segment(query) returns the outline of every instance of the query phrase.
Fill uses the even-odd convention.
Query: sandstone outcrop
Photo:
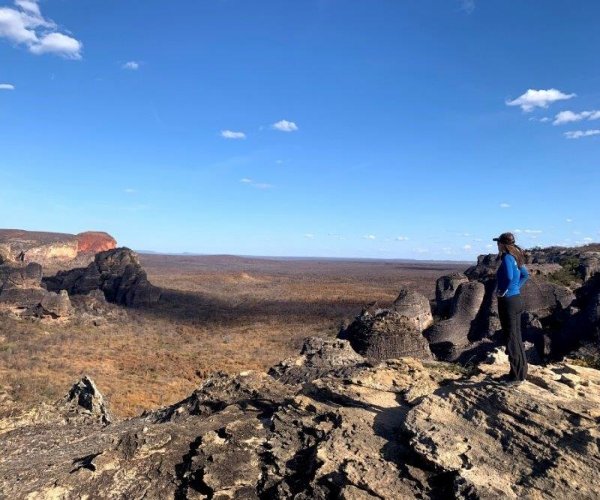
[[[435,293],[436,301],[436,313],[443,318],[446,318],[450,314],[452,307],[452,303],[459,286],[463,283],[468,281],[468,278],[463,274],[459,273],[455,273],[450,275],[446,275],[439,278],[436,283],[436,289]]]
[[[392,309],[406,318],[417,330],[422,331],[433,324],[433,318],[429,301],[425,296],[415,291],[403,288],[394,302]]]
[[[111,236],[104,232],[94,232],[90,231],[77,234],[75,237],[77,241],[77,248],[79,253],[90,253],[94,254],[105,251],[115,249],[117,246],[117,241]]]
[[[71,267],[78,265],[87,265],[93,258],[95,253],[116,248],[116,240],[106,233],[100,232],[86,232],[75,235],[70,234],[16,230],[0,229],[0,264],[20,261],[38,263],[49,269]]]
[[[160,299],[161,291],[148,281],[146,273],[140,265],[137,255],[131,250],[127,248],[118,248],[96,254],[94,261],[86,268],[79,268],[66,271],[62,271],[51,277],[45,278],[44,282],[49,290],[54,291],[66,290],[70,295],[87,294],[96,290],[101,290],[108,301],[118,304],[135,307],[154,304]]]
[[[64,289],[58,293],[49,292],[44,295],[40,302],[39,307],[41,315],[48,315],[57,318],[70,316],[73,312],[73,308],[68,294]]]
[[[113,421],[107,401],[97,388],[93,380],[85,375],[81,380],[74,384],[64,399],[58,406],[62,413],[69,422],[76,421],[81,421],[84,423],[99,423],[102,425],[108,425]]]
[[[268,373],[274,378],[288,384],[308,382],[326,375],[334,375],[340,377],[351,372],[357,365],[366,364],[366,359],[355,352],[347,341],[341,340],[326,340],[316,337],[312,337],[305,340],[300,355],[283,361],[271,368]]]
[[[0,265],[0,305],[6,305],[26,315],[43,316],[51,316],[55,318],[69,316],[72,311],[70,300],[66,292],[59,294],[50,292],[42,286],[42,267],[36,263],[30,263],[26,265]]]
[[[442,359],[455,360],[478,334],[476,332],[481,323],[480,312],[485,296],[485,285],[477,281],[460,283],[452,302],[450,318],[437,323],[426,331],[425,335],[434,353]]]
[[[338,338],[349,341],[353,349],[367,359],[376,360],[381,360],[409,356],[421,359],[432,359],[432,355],[427,341],[423,335],[421,330],[415,327],[414,317],[409,318],[394,310],[381,309],[372,312],[364,311],[345,329],[339,333]]]
[[[248,372],[233,376],[218,374],[208,380],[185,401],[123,421],[102,422],[100,407],[80,394],[99,394],[86,382],[65,400],[76,406],[72,419],[65,419],[64,401],[45,414],[38,409],[35,418],[23,419],[19,426],[0,426],[0,495],[9,498],[344,498],[349,499],[410,498],[595,498],[600,477],[600,371],[562,363],[545,367],[531,366],[529,382],[517,387],[508,387],[497,380],[508,368],[504,354],[496,353],[474,373],[461,373],[449,364],[411,359],[390,360],[371,366],[349,360],[342,376],[334,368],[318,379],[286,384],[263,373]],[[316,351],[351,352],[324,341]],[[304,354],[316,350],[314,338]],[[332,365],[345,365],[338,355]]]
[[[521,291],[527,313],[523,317],[523,338],[535,346],[536,354],[531,353],[531,358],[543,361],[559,358],[573,349],[581,342],[586,340],[597,321],[586,311],[593,310],[594,282],[599,270],[598,263],[599,253],[588,249],[551,247],[546,249],[534,249],[528,253],[530,278]],[[459,293],[454,294],[448,313],[448,302],[451,291],[445,296],[445,290],[452,288],[451,281],[460,280],[460,276],[439,278],[436,289],[436,308],[439,316],[449,315],[449,319],[437,322],[425,332],[434,353],[439,359],[465,361],[484,356],[485,352],[502,341],[496,294],[496,271],[499,263],[497,254],[479,256],[476,264],[465,271],[466,280],[460,284],[459,289],[464,286],[475,287],[477,291],[470,294],[474,300],[461,313],[458,305]]]

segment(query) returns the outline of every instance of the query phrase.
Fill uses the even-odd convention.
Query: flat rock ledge
[[[81,392],[48,411],[40,409],[0,418],[0,497],[38,499],[122,498],[133,499],[209,499],[260,499],[283,498],[312,499],[401,499],[597,498],[600,481],[600,370],[565,364],[531,367],[529,381],[519,386],[505,386],[497,380],[508,368],[505,354],[498,351],[471,373],[451,364],[406,358],[370,364],[355,356],[344,361],[344,341],[311,341],[297,363],[288,360],[274,369],[275,378],[265,373],[247,372],[234,376],[216,374],[182,402],[128,420],[102,419],[105,401],[89,381],[80,383]],[[64,419],[65,402],[87,415],[95,418]]]

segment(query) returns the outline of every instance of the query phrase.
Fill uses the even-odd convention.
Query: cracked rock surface
[[[406,358],[371,364],[349,353],[344,362],[345,342],[310,339],[296,365],[291,359],[274,369],[278,379],[264,373],[247,372],[234,376],[215,374],[184,401],[122,422],[110,418],[104,399],[89,379],[76,384],[77,391],[57,404],[0,419],[0,498],[61,499],[99,498],[156,499],[295,498],[299,499],[452,498],[595,498],[600,480],[600,371],[567,364],[530,367],[530,380],[519,386],[505,386],[497,379],[508,370],[506,356],[497,352],[477,370],[468,373],[451,364]]]

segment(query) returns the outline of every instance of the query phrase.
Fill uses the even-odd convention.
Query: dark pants
[[[499,316],[504,336],[507,343],[507,352],[510,364],[510,376],[517,380],[525,380],[527,375],[528,367],[521,332],[521,318],[524,308],[522,297],[518,294],[510,297],[498,297],[498,306]]]

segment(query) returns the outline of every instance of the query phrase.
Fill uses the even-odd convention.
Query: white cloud
[[[566,94],[556,89],[539,90],[529,89],[519,97],[511,101],[506,101],[506,105],[511,106],[520,106],[524,112],[531,112],[535,107],[546,108],[551,104],[557,101],[572,99],[577,94]]]
[[[41,17],[41,13],[38,5],[36,1],[32,0],[15,0],[15,4],[23,10],[27,12]]]
[[[499,207],[502,208],[510,208],[511,206],[510,204],[506,203],[500,203]]]
[[[566,218],[565,221],[565,222],[570,223],[574,222],[572,221],[574,220],[570,218]]]
[[[472,246],[469,244],[467,244],[463,246],[463,250],[468,251],[472,250]]]
[[[135,193],[138,191],[132,188],[127,188],[123,190],[125,191],[123,192],[130,194]]]
[[[371,234],[369,235],[367,235],[363,236],[363,239],[374,240],[376,239],[376,236]]]
[[[543,123],[549,122],[551,119],[548,117],[542,117],[539,121]]]
[[[573,131],[569,131],[564,134],[567,139],[578,139],[583,137],[587,137],[591,136],[600,135],[600,129],[590,129],[592,130],[588,130],[582,131],[583,130]]]
[[[122,69],[136,71],[134,70],[138,70],[140,67],[140,63],[136,61],[129,61],[122,65]]]
[[[533,235],[538,235],[543,233],[543,231],[542,230],[532,229],[515,229],[513,232],[517,234],[524,233],[524,234]]]
[[[593,242],[593,238],[589,237],[585,237],[584,239],[583,237],[583,241],[587,243]]]
[[[409,239],[408,237],[404,236],[399,236],[394,239],[397,241],[408,241]]]
[[[270,189],[274,187],[272,184],[255,182],[254,180],[247,178],[241,178],[240,182],[248,185],[258,189]]]
[[[461,0],[461,9],[467,13],[470,14],[475,10],[475,0]]]
[[[223,130],[222,132],[221,130],[221,135],[223,138],[230,139],[246,139],[246,134],[243,132],[239,132],[228,130]]]
[[[15,86],[11,84],[9,84],[3,83],[5,84],[0,84],[0,90],[15,90]]]
[[[285,132],[293,132],[299,130],[297,125],[293,122],[285,120],[281,120],[281,121],[274,123],[272,126],[274,129]]]
[[[307,239],[314,239],[315,235],[311,233],[307,233],[303,236]]]
[[[82,44],[74,38],[57,32],[54,32],[43,35],[38,42],[30,46],[29,50],[35,54],[42,54],[51,53],[59,55],[69,59],[80,59],[81,57]]]
[[[56,23],[42,16],[37,1],[31,0],[15,0],[16,8],[6,7],[0,8],[0,38],[3,38],[16,45],[24,45],[33,54],[41,54],[52,53],[70,59],[80,59],[83,46],[79,40],[60,32]]]
[[[572,111],[567,110],[557,113],[552,125],[559,125],[567,123],[571,123],[586,120],[592,121],[593,120],[600,120],[600,110],[595,110],[585,111],[577,113]]]

